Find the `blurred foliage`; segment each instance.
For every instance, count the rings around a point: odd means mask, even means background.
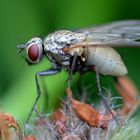
[[[16,46],[26,41],[35,36],[40,36],[44,37],[50,32],[59,29],[73,29],[78,28],[85,27],[118,20],[131,19],[140,19],[140,12],[139,8],[140,2],[139,0],[122,0],[82,0],[43,0],[39,1],[35,0],[2,0],[0,2],[0,67],[0,96],[1,108],[5,111],[10,113],[18,119],[23,119],[27,116],[30,109],[36,96],[36,89],[35,85],[34,76],[35,72],[51,67],[46,58],[39,64],[35,66],[28,67],[24,60],[21,56],[17,54],[17,50]],[[67,75],[64,71],[60,74],[47,78],[45,78],[48,90],[50,94],[48,99],[49,101],[46,106],[49,106],[48,109],[49,111],[57,100],[58,101],[59,96],[63,94],[66,86],[66,81]],[[129,73],[130,76],[140,90],[140,80],[139,76],[140,62],[139,63],[140,55],[140,49],[122,49],[118,50],[122,55],[125,62],[128,67]],[[108,87],[112,83],[112,79],[107,77],[108,78],[103,79]],[[95,79],[94,76],[90,79],[90,83],[95,83]],[[84,80],[88,82],[89,80],[86,80],[88,76]]]

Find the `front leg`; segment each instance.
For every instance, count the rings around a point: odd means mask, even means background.
[[[26,121],[26,123],[28,123],[34,110],[41,95],[41,92],[39,83],[38,76],[48,76],[56,74],[60,72],[61,70],[61,68],[53,68],[45,71],[37,72],[35,75],[35,79],[37,91],[37,96],[34,103],[32,108],[30,112]]]

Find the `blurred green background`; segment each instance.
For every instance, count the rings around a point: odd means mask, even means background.
[[[17,50],[16,46],[23,43],[27,41],[31,38],[35,36],[41,36],[45,37],[49,32],[59,29],[73,29],[85,27],[118,20],[131,19],[140,19],[140,0],[113,0],[57,0],[21,0],[1,0],[0,3],[0,102],[0,106],[3,111],[11,113],[16,119],[20,120],[26,118],[30,110],[36,96],[36,89],[35,85],[34,76],[35,72],[51,67],[46,58],[42,60],[40,64],[33,66],[29,67],[21,56],[17,54]],[[46,105],[49,111],[61,95],[63,95],[66,87],[66,82],[67,74],[63,70],[60,74],[47,78],[46,84],[50,95],[48,98],[48,102]],[[140,79],[139,75],[140,69],[140,49],[132,48],[128,49],[120,49],[119,51],[122,55],[125,62],[128,68],[131,79],[135,82],[140,91]],[[91,83],[95,83],[94,75],[90,80]],[[113,82],[107,78],[106,77],[107,85]]]

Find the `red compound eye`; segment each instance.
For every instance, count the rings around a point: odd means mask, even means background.
[[[34,44],[30,46],[28,50],[28,56],[30,60],[34,62],[38,60],[39,56],[39,46],[36,44]]]

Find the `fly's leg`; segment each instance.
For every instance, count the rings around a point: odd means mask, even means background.
[[[35,79],[37,91],[37,96],[34,103],[32,108],[30,112],[26,121],[26,123],[28,123],[34,110],[41,95],[41,91],[39,83],[38,76],[48,76],[53,75],[59,73],[61,69],[60,68],[56,69],[55,68],[53,69],[48,70],[39,72],[38,71],[35,75]]]
[[[115,85],[118,92],[122,98],[122,107],[118,110],[120,111],[118,111],[121,116],[127,116],[133,113],[138,105],[138,91],[133,83],[127,76],[122,76],[124,77],[119,77],[115,78],[115,83],[116,81]]]
[[[99,96],[101,96],[103,103],[105,106],[107,110],[108,112],[109,110],[109,112],[112,116],[118,125],[119,123],[117,119],[114,115],[114,114],[111,110],[105,97],[103,94],[103,93],[100,80],[100,75],[97,67],[95,67],[96,75],[96,79],[98,91]]]
[[[73,58],[71,64],[69,75],[67,80],[68,84],[68,89],[66,90],[71,91],[71,87],[69,86],[71,86],[71,82],[72,76],[76,66],[78,56],[76,52],[74,52]],[[70,110],[66,112],[67,114],[65,115],[70,116],[69,118],[69,122],[72,122],[69,124],[73,129],[73,123],[72,119],[73,121],[72,114],[72,105],[71,104],[72,94],[71,93],[73,92],[67,92],[68,99],[68,103],[70,107],[68,109]]]
[[[68,80],[68,88],[70,89],[71,82],[72,76],[76,66],[78,56],[76,52],[74,52],[73,58],[70,70],[68,78],[67,82]],[[68,94],[68,96],[69,96],[69,95]]]

